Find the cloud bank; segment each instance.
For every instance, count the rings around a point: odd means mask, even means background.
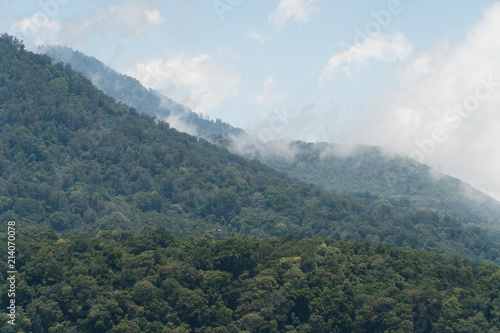
[[[469,31],[464,41],[453,45],[444,41],[432,48],[411,56],[399,67],[399,86],[392,91],[377,97],[369,107],[367,114],[354,126],[346,141],[374,144],[388,146],[408,154],[417,160],[435,167],[445,172],[463,179],[500,199],[500,179],[497,174],[500,169],[500,111],[500,42],[500,4],[496,3],[484,13],[483,20]],[[344,64],[357,63],[334,56],[329,62],[326,69],[340,68]],[[406,55],[406,48],[399,48],[400,52],[394,52],[387,57],[394,59],[400,55]],[[366,57],[357,56],[350,58],[362,63]],[[368,52],[382,57],[388,52]],[[345,54],[352,55],[348,49]]]

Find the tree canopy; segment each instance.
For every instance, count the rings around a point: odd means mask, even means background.
[[[22,232],[18,240],[17,316],[15,329],[5,323],[8,318],[3,312],[0,317],[0,332],[129,332],[314,332],[494,332],[500,330],[500,269],[494,264],[476,264],[459,256],[443,257],[434,253],[403,248],[392,248],[383,243],[375,247],[365,240],[350,241],[317,236],[307,240],[300,240],[293,235],[257,240],[242,235],[220,241],[211,235],[174,237],[161,228],[133,234],[102,230],[95,237],[83,234],[62,238],[54,230],[37,233]],[[7,284],[0,287],[2,309],[7,306]],[[3,276],[8,269],[2,253],[0,272]]]

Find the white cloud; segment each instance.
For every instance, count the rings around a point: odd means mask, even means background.
[[[213,57],[208,54],[201,54],[194,56],[190,56],[186,54],[179,54],[165,61],[159,59],[155,59],[148,62],[137,65],[135,69],[129,72],[128,74],[135,77],[140,80],[142,84],[149,88],[155,89],[166,96],[171,98],[177,102],[185,105],[197,112],[205,113],[209,110],[220,105],[227,99],[237,94],[240,81],[240,75],[234,70],[232,66],[223,66]],[[227,53],[227,49],[222,50]]]
[[[266,38],[262,35],[258,33],[254,30],[253,30],[248,33],[248,36],[256,40],[260,43],[262,43],[264,42]]]
[[[297,23],[302,24],[306,23],[310,20],[311,16],[319,12],[320,11],[319,7],[313,5],[319,1],[315,0],[281,0],[279,4],[277,9],[269,15],[268,20],[273,23],[278,30],[281,30],[289,19],[294,19]]]
[[[182,115],[171,113],[169,116],[162,120],[168,122],[171,127],[181,132],[183,132],[187,133],[191,135],[197,135],[198,133],[196,126],[188,123],[184,120]]]
[[[30,47],[47,44],[62,44],[75,47],[97,36],[101,37],[110,33],[117,34],[123,37],[142,36],[161,24],[163,19],[159,10],[154,8],[156,0],[140,2],[130,0],[121,2],[116,5],[109,5],[88,16],[76,15],[59,18],[59,12],[49,13],[41,11],[29,17],[24,18],[14,23],[8,32],[19,37]]]
[[[117,5],[109,6],[93,14],[92,16],[75,20],[72,22],[67,22],[67,38],[69,43],[73,40],[83,40],[94,35],[100,35],[112,32],[117,33],[124,37],[140,36],[148,32],[159,25],[163,20],[160,12],[156,8],[151,8],[154,2],[150,4],[146,3],[131,1],[126,1]]]
[[[151,25],[155,26],[159,25],[162,21],[161,13],[156,9],[152,9],[154,10],[145,10],[145,13],[147,17],[148,21]]]
[[[416,159],[462,179],[500,199],[500,179],[497,174],[500,169],[500,114],[498,110],[500,106],[500,48],[498,33],[500,29],[500,4],[496,3],[486,11],[482,21],[469,31],[465,40],[454,45],[447,43],[440,43],[433,48],[421,52],[401,66],[399,87],[381,96],[369,107],[369,111],[362,121],[358,121],[350,137],[351,141],[385,145],[410,154]]]
[[[390,36],[386,36],[379,34],[374,34],[369,36],[361,43],[356,44],[345,50],[331,57],[323,71],[320,79],[324,79],[334,72],[340,70],[348,74],[354,69],[362,67],[367,61],[371,59],[379,61],[395,61],[407,58],[411,51],[412,46],[401,33],[396,33]]]
[[[29,17],[27,17],[14,23],[9,30],[9,34],[15,35],[21,38],[29,48],[49,43],[58,40],[58,34],[61,29],[61,22],[56,20],[51,20],[45,13],[37,13]]]

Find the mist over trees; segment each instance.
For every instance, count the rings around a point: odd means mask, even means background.
[[[480,228],[460,224],[455,219],[430,212],[409,210],[403,202],[393,204],[373,195],[331,194],[315,186],[296,181],[260,163],[229,153],[226,149],[170,128],[168,124],[116,102],[97,89],[86,79],[61,62],[53,66],[49,57],[16,51],[16,47],[4,39],[2,46],[4,54],[2,65],[7,74],[3,76],[3,91],[8,99],[2,104],[0,144],[3,148],[0,157],[2,167],[0,197],[3,203],[1,217],[7,220],[22,220],[37,231],[50,227],[65,234],[86,232],[94,234],[101,230],[135,231],[160,227],[175,235],[183,234],[200,235],[210,233],[222,238],[244,233],[261,238],[292,233],[300,237],[310,237],[319,234],[347,239],[366,238],[375,245],[382,242],[395,246],[409,246],[443,253],[456,252],[478,260],[499,261],[499,246]]]

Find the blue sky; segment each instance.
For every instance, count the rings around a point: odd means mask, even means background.
[[[500,23],[500,4],[496,1],[365,0],[351,1],[319,0],[279,0],[265,1],[233,0],[158,1],[72,0],[10,1],[1,0],[0,30],[17,36],[33,49],[40,44],[63,44],[95,57],[119,71],[136,77],[146,86],[157,90],[194,110],[243,128],[257,137],[298,139],[320,141],[382,145],[407,154],[446,173],[459,177],[500,199],[500,136],[497,129],[500,124],[500,85]]]

